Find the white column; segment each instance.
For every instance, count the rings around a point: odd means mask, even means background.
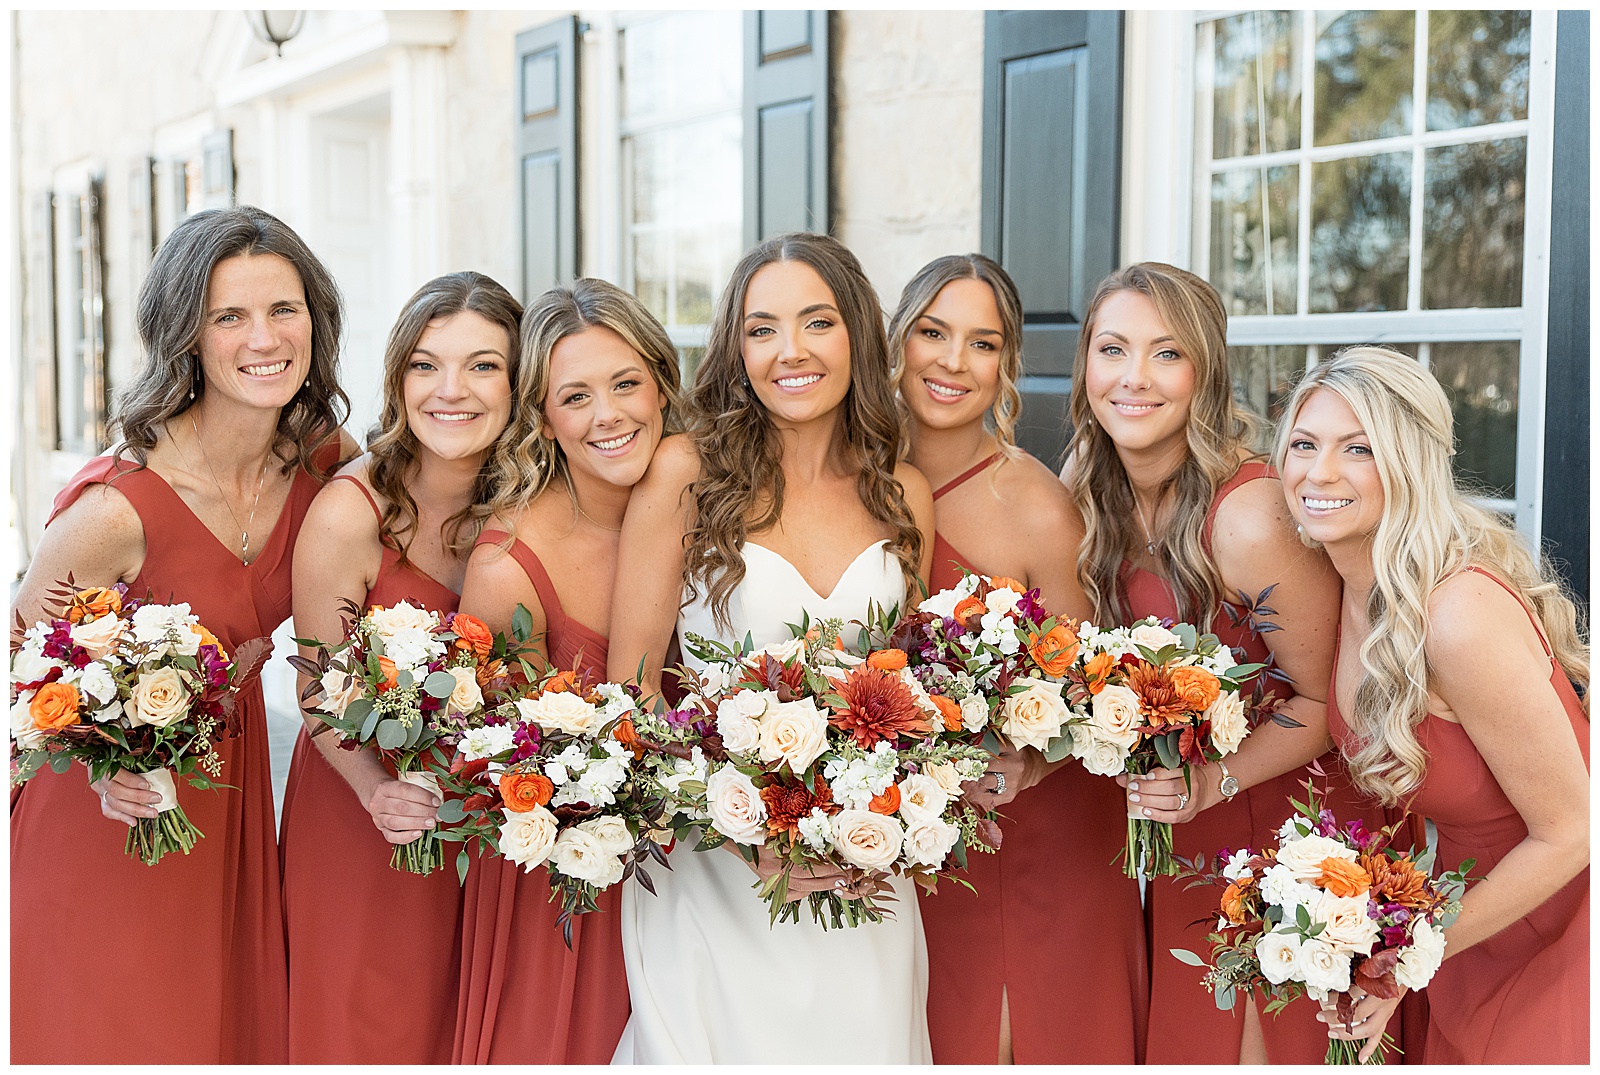
[[[1194,13],[1190,11],[1128,11],[1125,18],[1122,192],[1120,265],[1153,259],[1191,269],[1190,239],[1194,109],[1193,72]]]
[[[389,52],[391,128],[390,135],[390,293],[398,302],[423,283],[450,268],[445,262],[447,248],[445,206],[446,184],[445,102],[446,84],[443,48],[432,46],[401,46]]]

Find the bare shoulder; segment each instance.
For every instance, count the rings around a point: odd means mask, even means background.
[[[918,468],[906,461],[901,461],[895,466],[894,477],[901,485],[908,503],[915,509],[920,505],[926,505],[931,511],[932,499],[932,489],[926,477]]]
[[[1212,531],[1214,544],[1220,547],[1224,541],[1249,547],[1272,547],[1292,540],[1293,520],[1285,500],[1281,481],[1275,477],[1263,477],[1244,483],[1232,491],[1216,506]]]
[[[1428,598],[1428,626],[1425,645],[1430,666],[1440,669],[1471,667],[1503,652],[1508,640],[1515,639],[1542,654],[1542,646],[1526,609],[1516,597],[1496,581],[1478,571],[1461,571],[1443,580]]]
[[[1062,529],[1081,529],[1082,524],[1069,493],[1059,477],[1032,455],[1024,454],[1020,459],[1002,461],[994,473],[994,487],[1010,519],[1031,531],[1044,529],[1058,536]]]
[[[347,463],[337,471],[337,476],[354,478],[361,488],[349,481],[327,481],[318,492],[307,511],[302,530],[328,537],[376,540],[378,520],[363,490],[374,497],[367,480],[368,456],[364,455]]]
[[[700,456],[692,438],[685,433],[666,436],[659,444],[644,477],[639,486],[651,492],[685,487],[697,479],[701,471]]]
[[[95,561],[119,562],[125,559],[131,563],[142,562],[145,541],[144,524],[132,502],[114,484],[96,483],[85,487],[75,501],[49,523],[41,540],[39,552],[52,552],[71,558],[88,552]]]

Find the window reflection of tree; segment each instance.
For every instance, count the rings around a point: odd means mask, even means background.
[[[1314,89],[1314,145],[1327,145],[1409,134],[1412,126],[1413,48],[1416,15],[1411,11],[1348,12],[1336,17],[1319,12]]]
[[[1310,267],[1310,313],[1406,309],[1411,175],[1409,152],[1401,152],[1316,163],[1313,167]]]
[[[1526,139],[1517,138],[1500,141],[1472,143],[1429,150],[1425,156],[1426,201],[1424,206],[1422,296],[1424,308],[1512,307],[1521,305]]]

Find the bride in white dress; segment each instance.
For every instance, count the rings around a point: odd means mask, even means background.
[[[924,477],[898,460],[900,441],[878,302],[855,257],[826,236],[791,234],[767,241],[741,259],[722,297],[690,400],[701,418],[696,432],[663,441],[647,476],[632,495],[621,541],[609,663],[611,678],[631,678],[644,663],[646,690],[656,690],[673,629],[732,642],[750,634],[756,646],[786,640],[800,617],[864,619],[870,605],[902,605],[928,571],[932,545],[932,498]],[[754,869],[735,852],[675,848],[671,870],[651,869],[655,896],[631,884],[624,889],[621,924],[632,1014],[613,1061],[621,1063],[931,1063],[926,1017],[926,955],[917,902],[911,884],[896,881],[891,920],[824,932],[803,908],[800,922],[773,925],[753,886],[777,867],[765,858]],[[834,887],[839,874],[791,877],[791,897]]]

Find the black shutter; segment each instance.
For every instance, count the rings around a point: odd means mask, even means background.
[[[744,105],[744,239],[747,247],[774,235],[790,231],[827,232],[829,228],[829,60],[828,11],[746,11],[745,16]]]
[[[577,89],[577,17],[566,17],[516,35],[516,112],[514,141],[521,227],[521,298],[526,303],[550,287],[573,280],[578,274]]]
[[[1058,464],[1066,443],[1066,410],[1074,351],[1084,311],[1095,285],[1117,267],[1121,117],[1122,15],[1119,11],[988,11],[985,19],[981,248],[1004,266],[1017,283],[1024,309],[1024,405],[1018,443],[1048,464]]]
[[[1559,132],[1553,147],[1552,211],[1546,366],[1546,398],[1541,531],[1546,548],[1583,606],[1587,607],[1589,584],[1590,349],[1589,170],[1590,157],[1589,14],[1585,11],[1563,11],[1558,14],[1555,77],[1555,129]]]

